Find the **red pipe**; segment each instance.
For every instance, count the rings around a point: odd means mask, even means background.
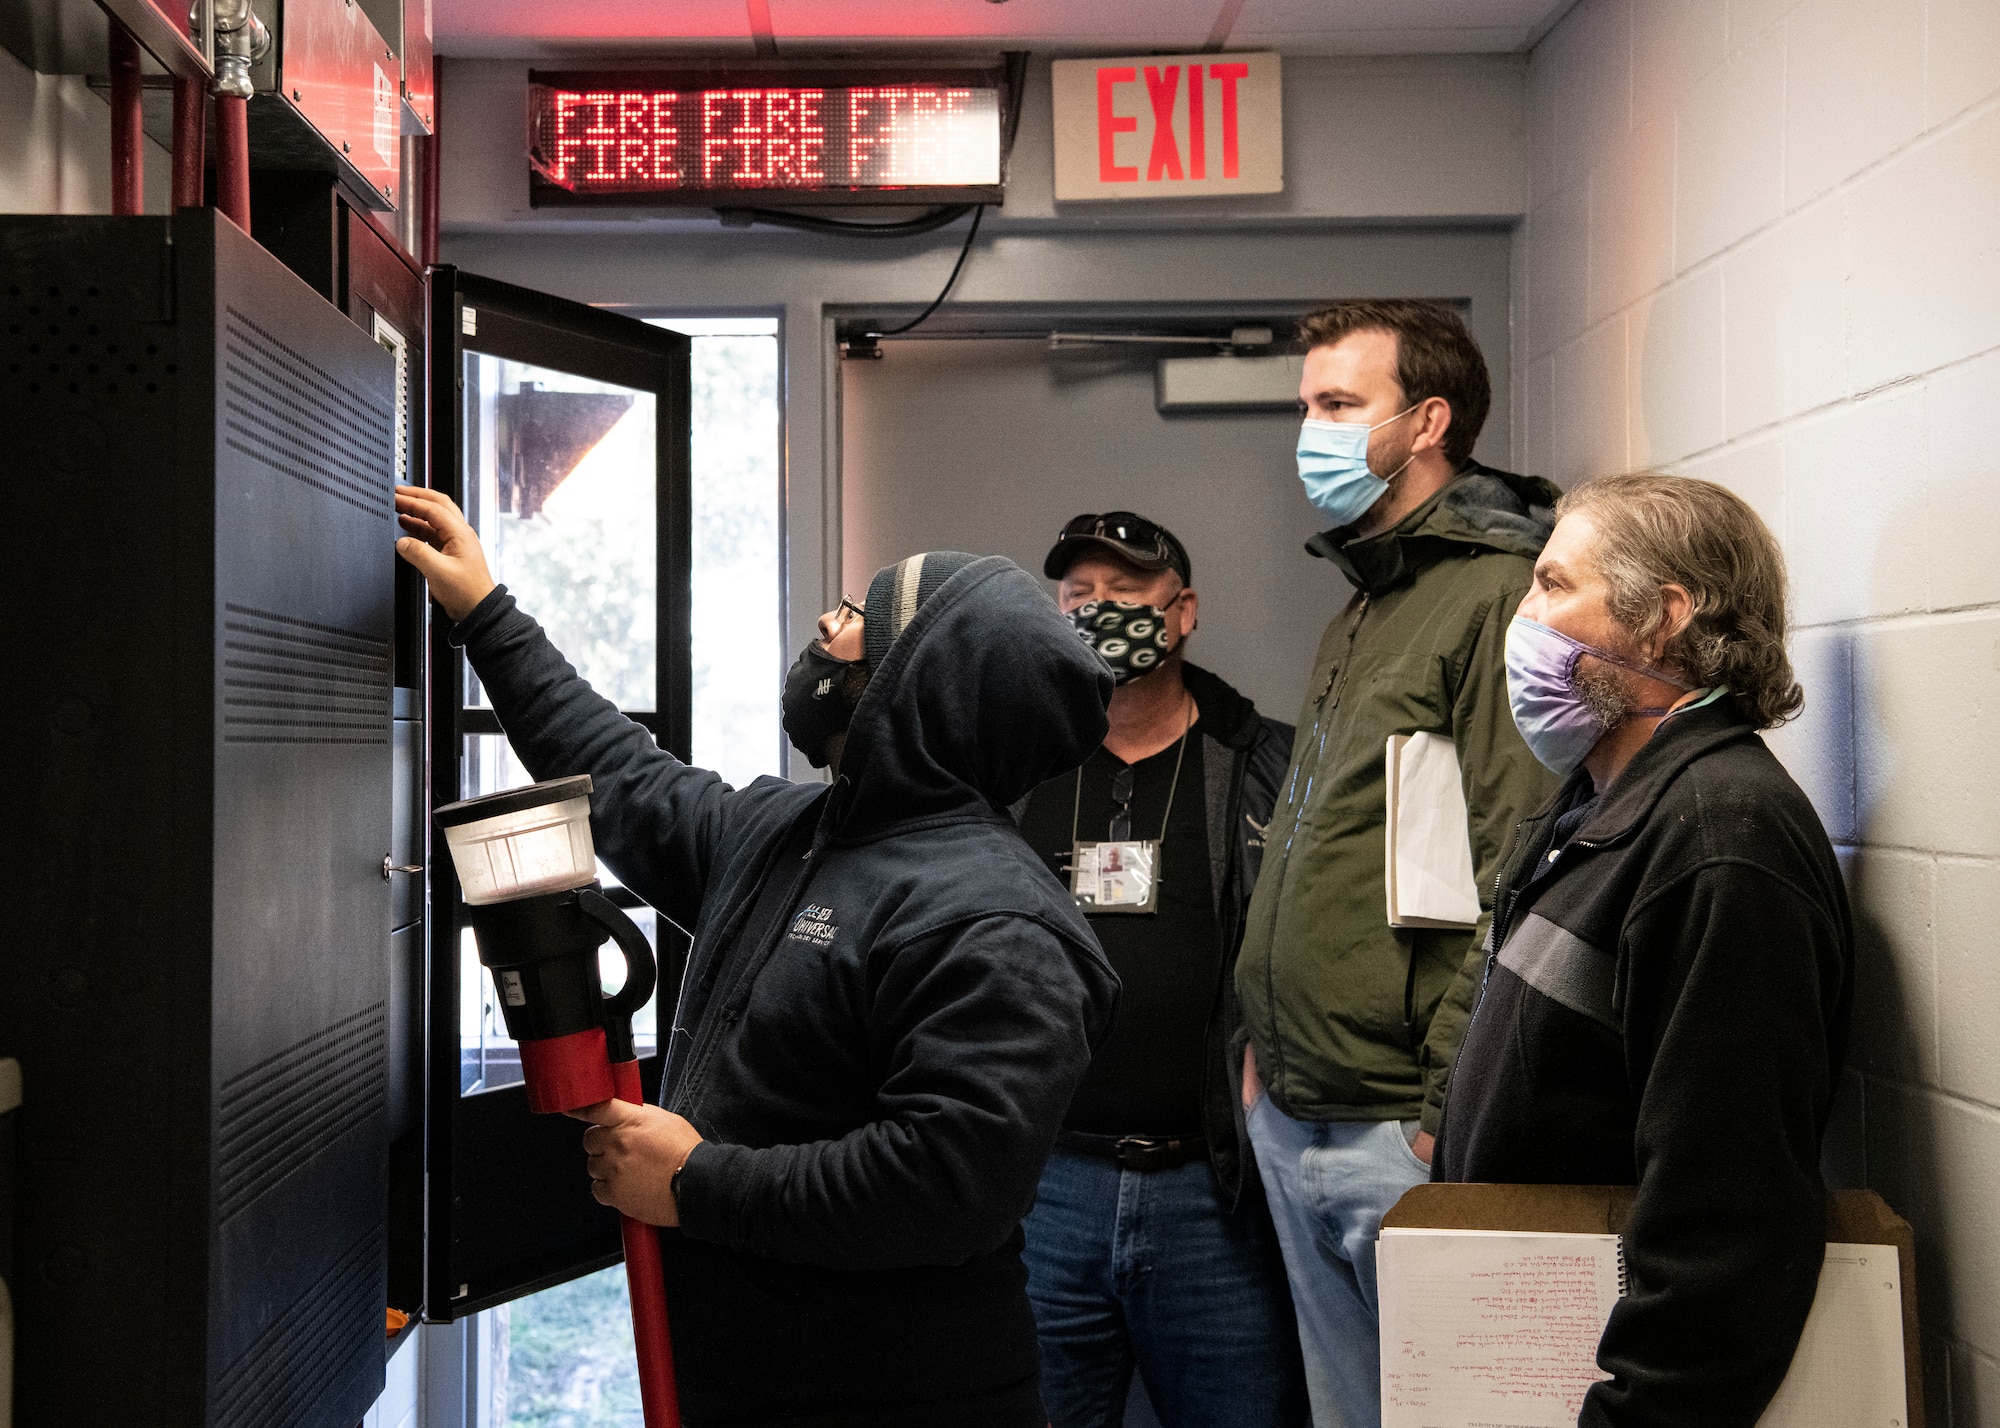
[[[134,216],[144,212],[143,95],[140,48],[130,32],[117,20],[109,16],[109,62],[111,77],[112,210],[115,215]]]
[[[680,1428],[680,1416],[662,1262],[657,1229],[621,1214],[621,1227],[640,1384],[643,1420],[647,1428]],[[642,1105],[646,1103],[637,1060],[611,1063],[619,1100]]]
[[[422,265],[428,268],[438,263],[440,168],[442,121],[442,80],[444,60],[440,57],[433,59],[432,134],[421,141],[423,160],[419,240],[421,251],[418,256]]]
[[[206,108],[207,86],[203,80],[176,75],[174,81],[174,92],[171,208],[203,207],[206,131]]]
[[[215,100],[217,143],[217,207],[247,234],[251,232],[250,176],[247,125],[247,100],[218,94]]]

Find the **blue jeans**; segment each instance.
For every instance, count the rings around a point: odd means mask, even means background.
[[[1277,1250],[1267,1223],[1253,1204],[1233,1212],[1224,1207],[1205,1159],[1167,1170],[1132,1172],[1106,1159],[1056,1149],[1042,1175],[1037,1202],[1024,1223],[1029,1289],[1042,1350],[1042,1398],[1053,1428],[1118,1428],[1135,1365],[1164,1428],[1294,1428],[1307,1420],[1297,1332]]]
[[[1417,1158],[1400,1122],[1313,1122],[1292,1120],[1261,1094],[1248,1113],[1248,1126],[1286,1266],[1297,1319],[1315,1428],[1380,1428],[1380,1381],[1375,1246],[1382,1217],[1408,1188],[1429,1180],[1429,1169]]]

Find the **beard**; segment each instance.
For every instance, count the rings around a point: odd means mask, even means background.
[[[1367,463],[1371,473],[1391,484],[1403,474],[1413,458],[1414,438],[1406,433],[1399,442],[1394,436],[1386,432],[1378,462],[1375,451],[1371,448]]]
[[[1621,726],[1637,707],[1621,671],[1593,662],[1593,667],[1585,669],[1580,661],[1570,678],[1574,692],[1606,733]]]

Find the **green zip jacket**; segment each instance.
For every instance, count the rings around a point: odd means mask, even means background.
[[[1473,1003],[1495,878],[1512,827],[1550,797],[1559,782],[1530,753],[1511,720],[1504,668],[1505,635],[1550,531],[1558,490],[1542,478],[1513,475],[1474,464],[1390,531],[1358,541],[1327,531],[1306,546],[1338,567],[1358,592],[1322,639],[1278,806],[1268,829],[1263,871],[1248,912],[1235,983],[1261,1075],[1275,1107],[1301,1120],[1420,1120],[1435,1133],[1450,1068]],[[1432,732],[1454,740],[1462,771],[1482,916],[1472,932],[1388,927],[1385,886],[1385,752],[1389,735]]]

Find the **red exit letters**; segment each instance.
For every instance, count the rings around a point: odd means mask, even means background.
[[[1249,66],[1245,62],[1144,66],[1145,99],[1150,111],[1152,135],[1144,182],[1207,178],[1208,143],[1205,123],[1211,84],[1219,97],[1222,178],[1237,179],[1240,168],[1238,85],[1248,76]],[[1098,176],[1101,183],[1140,183],[1139,166],[1116,163],[1116,136],[1138,131],[1139,115],[1120,112],[1119,86],[1139,84],[1138,67],[1113,65],[1096,69]],[[1176,103],[1184,68],[1186,73],[1185,165],[1176,126]]]

